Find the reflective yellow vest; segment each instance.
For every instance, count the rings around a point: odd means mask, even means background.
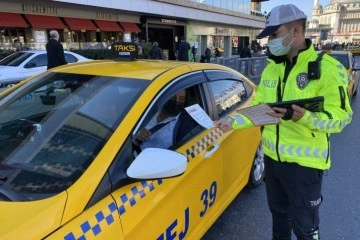
[[[254,105],[261,103],[268,103],[277,102],[278,90],[278,84],[280,84],[282,96],[282,101],[301,99],[319,96],[324,96],[324,112],[312,112],[306,111],[305,115],[297,122],[290,120],[281,120],[280,125],[272,125],[264,126],[262,133],[262,145],[264,153],[271,158],[277,161],[297,163],[302,166],[325,170],[330,168],[330,147],[329,134],[341,132],[344,127],[351,122],[352,116],[352,111],[347,92],[348,78],[347,71],[340,62],[325,54],[321,61],[321,75],[320,79],[314,80],[308,80],[307,75],[309,61],[315,61],[318,55],[310,41],[307,39],[308,48],[300,52],[295,63],[291,69],[285,82],[284,79],[286,64],[284,60],[281,61],[279,57],[269,60],[267,67],[263,71],[258,89],[252,103]],[[240,115],[233,122],[232,129],[241,129],[254,126],[249,119]]]

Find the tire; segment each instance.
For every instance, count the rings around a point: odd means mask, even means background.
[[[265,175],[264,157],[264,153],[262,149],[261,142],[260,143],[256,151],[256,153],[254,159],[252,168],[250,174],[248,183],[248,187],[251,188],[255,188],[259,186],[263,182]]]

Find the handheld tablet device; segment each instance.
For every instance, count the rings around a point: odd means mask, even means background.
[[[304,108],[312,112],[318,112],[323,111],[324,97],[322,96],[317,96],[319,97],[310,98],[295,100],[285,101],[273,103],[269,103],[267,104],[271,107],[288,108],[291,108],[291,105],[294,104]]]

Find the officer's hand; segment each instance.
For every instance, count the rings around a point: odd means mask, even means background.
[[[293,115],[292,120],[296,122],[297,121],[299,120],[305,115],[306,109],[301,107],[297,105],[292,105],[292,108],[294,111]]]
[[[285,120],[290,120],[295,121],[295,122],[299,120],[305,115],[306,109],[305,109],[294,104],[293,104],[291,109],[283,108],[273,107],[274,112],[269,112],[268,114],[274,117],[281,118]]]
[[[274,111],[268,112],[267,113],[268,115],[278,118],[283,118],[287,110],[288,109],[284,108],[273,107],[272,110]]]
[[[224,132],[226,132],[232,130],[231,122],[230,124],[229,122],[224,120],[225,119],[221,119],[217,121],[214,121],[214,124],[216,128],[218,128]]]
[[[144,130],[141,130],[138,134],[136,138],[137,140],[142,142],[148,140],[146,139],[150,138],[151,134],[151,132],[146,129],[142,129]]]

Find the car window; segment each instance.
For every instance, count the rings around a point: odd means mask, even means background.
[[[26,62],[25,68],[41,67],[46,66],[47,66],[47,56],[44,52],[44,54],[40,54],[31,59],[27,64]]]
[[[330,56],[331,56],[337,60],[347,69],[349,69],[350,65],[349,61],[348,56],[347,54],[330,54]]]
[[[71,63],[79,61],[78,60],[76,57],[71,54],[67,53],[65,53],[65,59],[67,63]]]
[[[36,78],[32,81],[25,84],[17,90],[0,100],[0,175],[5,177],[6,185],[15,191],[25,196],[29,200],[41,199],[58,193],[64,190],[77,180],[92,162],[139,96],[150,82],[138,79],[128,79],[88,75],[56,73],[51,73]]]
[[[251,87],[242,81],[240,80],[229,80],[225,79],[223,80],[218,80],[210,82],[209,84],[211,88],[216,107],[217,115],[218,119],[219,118],[223,117],[242,105],[245,100],[247,100],[250,95],[251,91]]]
[[[185,121],[190,122],[191,118],[186,111],[185,108],[195,104],[204,105],[200,103],[196,94],[196,85],[189,88],[181,89],[174,95],[167,99],[165,103],[164,103],[157,112],[151,111],[151,118],[148,117],[145,125],[135,136],[137,142],[142,150],[149,147],[164,148],[168,149],[183,138],[185,132],[188,132],[192,130],[190,125],[185,126]],[[194,121],[196,124],[192,127],[195,128],[198,124]]]
[[[5,66],[18,66],[21,64],[35,53],[23,52],[16,52],[18,53],[14,53],[5,58],[0,61],[0,65]]]
[[[193,119],[189,117],[184,108],[194,104],[198,104],[206,110],[203,98],[203,94],[201,94],[200,85],[195,82],[204,82],[203,74],[200,72],[190,76],[182,77],[177,81],[178,83],[164,91],[156,100],[152,102],[148,112],[144,115],[144,121],[139,126],[133,136],[133,140],[135,144],[139,145],[140,151],[149,147],[170,148],[184,141],[186,133],[192,132],[194,136],[203,129],[201,128],[194,129],[199,125],[196,123],[191,125],[187,123]],[[176,102],[177,95],[182,93],[185,93],[184,102],[182,103]]]

